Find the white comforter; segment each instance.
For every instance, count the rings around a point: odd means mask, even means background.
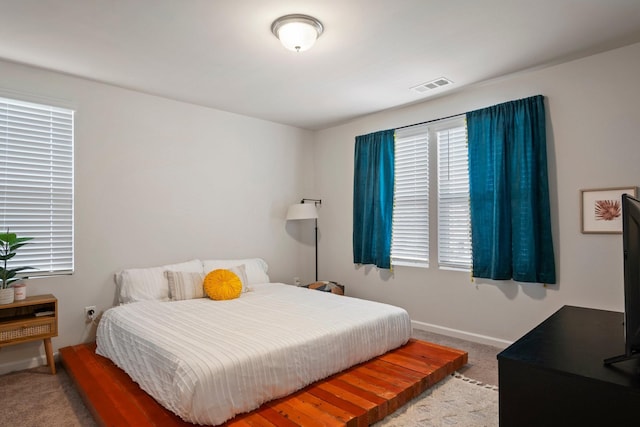
[[[160,403],[183,419],[193,423],[218,425],[237,414],[253,410],[265,402],[286,395],[311,383],[393,349],[407,342],[411,333],[410,319],[406,311],[394,306],[280,284],[261,284],[237,299],[228,301],[213,301],[206,298],[172,302],[139,302],[112,308],[104,313],[97,330],[97,353],[110,359]]]

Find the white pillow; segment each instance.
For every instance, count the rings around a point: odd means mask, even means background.
[[[158,267],[127,269],[116,274],[115,278],[118,290],[118,297],[121,304],[148,300],[169,301],[169,291],[168,282],[164,272],[168,271],[203,272],[202,267],[202,262],[197,259],[181,263],[168,265]]]
[[[248,289],[249,285],[246,273],[246,268],[245,264],[241,264],[241,265],[234,267],[229,268],[229,270],[236,274],[240,279],[242,283],[242,292],[247,292],[249,288]]]
[[[248,285],[267,283],[271,282],[268,275],[267,276],[268,265],[262,258],[253,258],[251,259],[221,260],[208,260],[202,261],[203,269],[205,275],[214,270],[219,269],[228,269],[239,266],[244,264],[246,275]]]

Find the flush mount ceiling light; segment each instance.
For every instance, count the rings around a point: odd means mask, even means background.
[[[307,15],[297,14],[291,14],[280,17],[273,22],[271,28],[272,33],[280,40],[284,47],[290,50],[298,52],[307,50],[312,47],[316,40],[323,32],[323,26],[321,22],[315,18]]]

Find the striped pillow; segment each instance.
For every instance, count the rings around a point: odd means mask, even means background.
[[[204,287],[203,289],[204,274],[195,272],[180,272],[166,271],[165,273],[169,287],[169,296],[172,301],[200,298],[204,298]]]

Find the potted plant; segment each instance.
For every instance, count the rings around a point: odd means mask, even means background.
[[[11,284],[22,279],[15,275],[21,271],[33,268],[25,266],[14,268],[7,268],[8,261],[15,256],[18,249],[28,243],[28,241],[34,239],[30,237],[17,237],[16,233],[10,233],[8,229],[6,233],[0,233],[0,304],[6,304],[14,302],[14,290]]]

